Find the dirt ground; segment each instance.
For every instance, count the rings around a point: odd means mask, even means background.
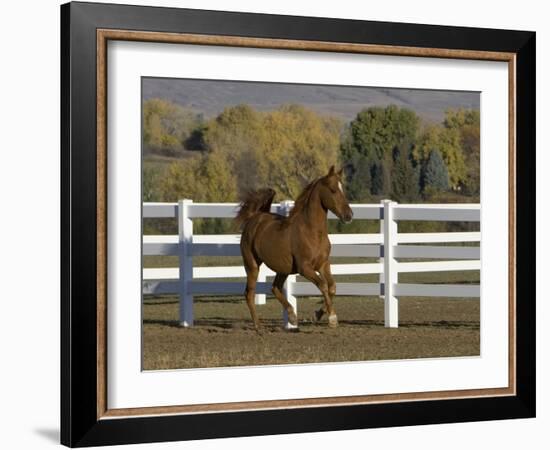
[[[195,327],[186,329],[178,326],[178,299],[173,296],[145,298],[143,305],[143,370],[186,368],[240,366],[307,363],[467,356],[480,355],[480,316],[479,299],[400,298],[398,330],[384,328],[383,300],[376,297],[336,297],[335,302],[339,320],[339,328],[329,329],[326,320],[317,324],[311,322],[313,311],[319,307],[321,299],[299,297],[298,303],[299,331],[285,331],[282,327],[282,314],[280,304],[272,297],[268,297],[266,305],[257,306],[264,332],[260,337],[253,329],[247,306],[242,297],[199,297],[195,299]]]

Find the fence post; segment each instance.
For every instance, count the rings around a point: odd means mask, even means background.
[[[283,293],[287,299],[294,309],[297,316],[298,314],[297,305],[297,301],[296,297],[292,295],[292,289],[293,285],[296,281],[296,275],[289,275],[286,281],[283,289]],[[278,213],[282,215],[288,216],[294,204],[294,202],[290,200],[287,200],[280,203],[279,209]],[[286,309],[283,312],[283,321],[285,329],[289,330],[298,328],[298,326],[290,324],[288,320],[288,315]]]
[[[178,221],[179,243],[179,318],[180,326],[187,327],[193,326],[193,295],[189,293],[189,288],[193,278],[193,263],[191,249],[193,241],[193,220],[189,217],[188,206],[194,202],[188,199],[184,199],[178,201]]]
[[[255,294],[255,304],[258,305],[262,305],[266,304],[266,295],[264,294]],[[257,280],[257,282],[266,282],[265,265],[264,263],[260,268],[259,273]]]
[[[398,300],[394,295],[394,286],[398,281],[398,273],[397,262],[394,257],[394,246],[397,245],[397,235],[398,231],[397,222],[394,221],[394,207],[396,203],[389,200],[383,200],[384,212],[383,228],[384,250],[383,266],[384,294],[385,327],[394,328],[398,328]]]

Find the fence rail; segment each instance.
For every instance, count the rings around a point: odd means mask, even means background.
[[[379,274],[379,283],[337,283],[337,295],[356,296],[382,296],[385,304],[385,326],[398,327],[398,297],[410,296],[441,297],[480,297],[480,285],[440,284],[406,284],[398,282],[398,273],[457,271],[480,271],[480,246],[450,246],[425,244],[460,243],[479,243],[481,236],[480,232],[410,233],[397,233],[397,220],[480,222],[480,204],[420,205],[404,205],[385,200],[379,205],[351,204],[355,219],[380,220],[380,233],[362,234],[333,234],[328,236],[332,245],[331,256],[355,258],[376,258],[377,262],[353,264],[331,264],[332,274],[340,275]],[[143,203],[143,218],[173,218],[178,220],[178,235],[143,235],[143,255],[178,256],[179,268],[143,268],[143,294],[180,294],[180,323],[184,326],[193,326],[193,296],[198,295],[241,295],[244,291],[244,281],[211,281],[247,277],[243,266],[193,267],[193,256],[240,256],[240,235],[193,235],[193,218],[233,218],[238,207],[237,203],[194,203],[190,200],[182,200],[177,203]],[[297,297],[321,295],[312,283],[296,281],[296,276],[290,276],[285,285],[286,295],[297,310]],[[266,282],[266,278],[275,275],[270,269],[262,265],[257,286],[256,304],[263,304],[271,293],[271,283]],[[294,203],[288,201],[272,205],[271,211],[281,214],[288,214]],[[329,219],[337,219],[330,212]],[[437,261],[416,261],[428,259]],[[286,327],[293,327],[286,321]]]

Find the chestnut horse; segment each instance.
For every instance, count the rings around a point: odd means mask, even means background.
[[[324,296],[324,306],[315,313],[315,319],[319,321],[326,312],[329,316],[328,323],[330,327],[338,327],[337,317],[333,304],[336,287],[331,272],[329,260],[331,245],[328,238],[327,212],[330,211],[346,224],[352,220],[353,213],[344,194],[341,181],[342,171],[336,172],[333,165],[327,174],[310,183],[299,196],[288,217],[269,212],[275,193],[271,188],[249,193],[241,203],[239,211],[235,219],[242,227],[240,246],[247,277],[245,296],[255,328],[259,332],[259,322],[256,312],[254,300],[256,285],[260,266],[263,262],[276,274],[272,287],[272,292],[286,310],[290,324],[297,325],[296,312],[283,294],[283,287],[288,275],[297,273],[314,283]]]

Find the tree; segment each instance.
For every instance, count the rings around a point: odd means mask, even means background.
[[[369,164],[369,178],[365,177],[366,182],[370,178],[370,193],[377,196],[384,195],[389,195],[392,189],[391,182],[391,173],[393,164],[392,157],[393,150],[407,142],[415,142],[418,131],[419,118],[413,111],[393,105],[385,107],[369,107],[359,112],[356,117],[350,124],[344,136],[340,150],[341,154],[341,160],[350,168],[349,173],[354,176],[358,173],[364,172],[364,165]],[[351,186],[354,180],[348,179]],[[355,167],[360,163],[363,167]]]
[[[162,201],[173,202],[183,198],[188,198],[200,202],[237,202],[237,187],[236,178],[223,154],[219,152],[214,152],[178,160],[170,164],[167,173],[159,182]]]
[[[218,152],[224,154],[231,171],[235,174],[239,193],[268,186],[275,190],[279,198],[296,198],[306,183],[327,172],[330,166],[337,162],[341,128],[340,122],[332,118],[320,115],[302,106],[290,104],[282,106],[276,110],[263,113],[255,111],[247,105],[239,105],[225,110],[216,118],[207,124],[204,139],[207,149],[213,154]]]
[[[389,195],[391,188],[391,172],[393,163],[390,156],[388,154],[385,158],[371,162],[371,194],[378,196],[382,196]]]
[[[204,145],[208,151],[225,153],[229,159],[233,161],[239,158],[242,153],[255,149],[259,146],[262,132],[262,114],[256,111],[248,105],[243,104],[225,108],[217,117],[207,123],[203,135]]]
[[[421,181],[422,189],[425,190],[428,188],[434,189],[440,191],[444,191],[449,189],[449,178],[447,168],[439,151],[437,150],[432,150],[429,155],[427,162],[423,165]]]
[[[357,152],[366,157],[370,157],[374,160],[382,160],[385,154],[392,152],[394,148],[400,145],[404,142],[414,142],[418,131],[419,119],[417,115],[411,110],[404,108],[400,108],[394,105],[390,105],[384,108],[378,107],[370,107],[360,111],[350,125],[351,141],[351,145],[347,151]],[[348,159],[353,155],[349,154],[343,154],[344,159]]]
[[[144,164],[143,168],[142,181],[142,198],[143,202],[155,202],[160,201],[160,195],[158,191],[159,182],[161,178],[160,170],[155,166],[148,164]]]
[[[180,199],[188,198],[197,201],[196,194],[201,195],[196,188],[199,182],[198,175],[202,158],[198,155],[195,157],[177,160],[169,165],[164,177],[159,180],[159,189],[161,201],[166,202],[174,202]]]
[[[349,201],[361,203],[367,203],[371,201],[371,164],[369,159],[360,154],[356,154],[354,159],[346,165],[346,176],[347,180],[346,187],[346,194]]]
[[[220,152],[215,152],[201,156],[201,161],[198,169],[198,177],[195,196],[199,201],[208,202],[234,202],[238,201],[237,179],[230,166],[224,154]]]
[[[187,197],[197,202],[238,202],[236,178],[223,154],[219,152],[213,152],[177,160],[170,165],[166,174],[159,182],[162,201],[169,202],[174,202]],[[218,219],[194,219],[195,230],[200,233],[211,233],[215,234],[232,231],[232,223],[226,220]]]
[[[450,185],[453,189],[457,189],[466,178],[466,166],[461,141],[461,136],[459,130],[455,128],[449,128],[439,125],[432,125],[426,127],[424,131],[421,135],[418,144],[413,151],[413,156],[416,163],[421,164],[425,163],[428,159],[430,152],[434,149],[438,149],[444,161],[448,171]]]
[[[143,139],[144,147],[147,152],[159,153],[172,156],[180,154],[185,147],[185,143],[196,129],[199,128],[202,122],[202,116],[196,114],[192,111],[181,106],[164,99],[157,98],[153,98],[143,102]]]
[[[460,108],[456,109],[447,109],[445,112],[445,118],[443,123],[446,128],[462,128],[465,126],[474,126],[479,125],[480,121],[480,113],[479,109],[469,109]]]
[[[339,121],[333,118],[320,115],[302,106],[290,104],[281,107],[265,116],[263,126],[266,133],[261,150],[261,154],[255,153],[255,160],[258,166],[265,169],[262,178],[263,184],[271,186],[282,196],[288,198],[296,198],[307,183],[320,176],[326,174],[331,166],[337,163],[341,129],[341,125]]]
[[[410,145],[404,144],[397,148],[394,154],[395,159],[391,176],[392,198],[399,202],[405,202],[412,203],[418,199],[419,187],[419,174],[417,169],[413,167],[410,157]]]
[[[480,188],[480,111],[477,109],[451,109],[446,111],[444,123],[445,127],[458,130],[460,134],[462,147],[466,166],[466,175],[461,184],[464,194],[475,196],[479,196]]]

